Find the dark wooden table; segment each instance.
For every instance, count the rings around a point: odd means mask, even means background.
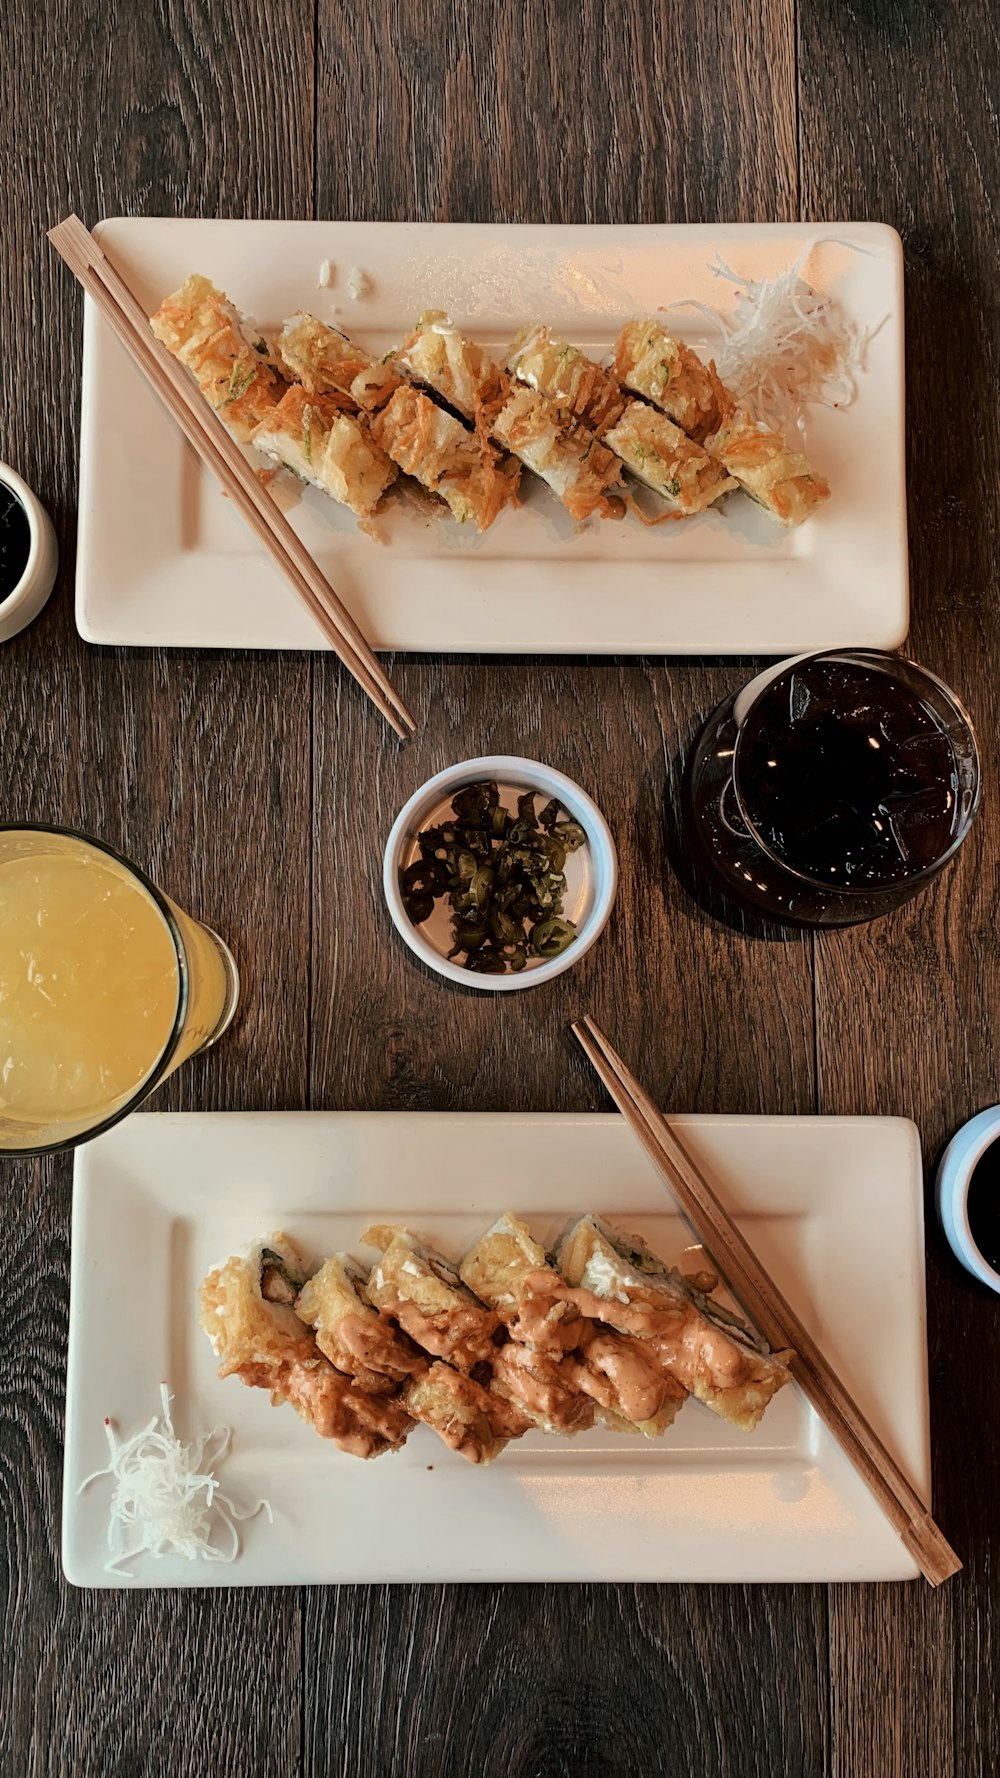
[[[607,1023],[666,1106],[707,1112],[904,1113],[918,1120],[929,1170],[952,1128],[998,1096],[997,528],[1000,226],[995,94],[1000,67],[996,12],[985,0],[688,0],[497,0],[493,3],[163,0],[148,8],[9,0],[5,15],[0,196],[0,452],[32,481],[55,515],[63,554],[58,592],[40,622],[1,652],[3,817],[58,820],[106,835],[231,938],[245,974],[240,1020],[218,1052],[182,1070],[157,1103],[184,1108],[599,1109],[603,1098],[565,1033],[583,1003]],[[750,661],[397,659],[391,667],[426,728],[402,753],[330,657],[115,651],[84,646],[72,624],[81,300],[43,231],[73,207],[90,223],[105,214],[607,221],[871,218],[894,223],[906,244],[913,651],[968,697],[983,744],[988,792],[962,858],[918,901],[876,926],[821,937],[728,925],[693,902],[671,865],[678,760],[701,715],[751,671]],[[997,1535],[1000,1531],[1000,1305],[958,1271],[929,1219],[927,1247],[936,1513],[967,1566],[949,1586],[363,1588],[81,1595],[61,1580],[59,1544],[71,1160],[0,1166],[5,1256],[0,1342],[0,1773],[365,1778],[609,1778],[648,1772],[715,1778],[972,1778],[1000,1771]],[[454,996],[389,943],[377,875],[382,836],[400,801],[435,768],[481,750],[536,752],[580,778],[615,815],[624,873],[616,921],[583,969],[525,997]]]

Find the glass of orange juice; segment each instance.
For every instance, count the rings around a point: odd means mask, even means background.
[[[0,1153],[39,1153],[68,1147],[97,1134],[127,1114],[184,1060],[215,1042],[229,1024],[238,1002],[239,978],[230,950],[215,932],[184,913],[137,868],[97,839],[52,826],[0,826]]]

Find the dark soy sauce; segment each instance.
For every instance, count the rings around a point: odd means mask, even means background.
[[[23,576],[30,552],[30,529],[28,516],[22,503],[9,487],[0,481],[0,603],[15,590]]]
[[[995,1139],[985,1151],[975,1167],[970,1181],[967,1202],[967,1211],[972,1238],[980,1252],[994,1270],[1000,1273],[1000,1139]]]
[[[822,658],[805,662],[766,689],[744,722],[737,749],[736,780],[743,811],[766,847],[791,868],[815,881],[850,888],[899,884],[937,862],[949,848],[958,826],[959,780],[953,745],[930,708],[909,688],[884,672],[846,661]]]

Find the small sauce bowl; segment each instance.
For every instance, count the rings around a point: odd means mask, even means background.
[[[429,967],[462,987],[490,992],[507,992],[538,986],[572,967],[591,949],[607,923],[617,893],[618,869],[616,846],[606,822],[590,797],[568,777],[539,762],[514,756],[489,756],[463,762],[435,775],[407,801],[393,824],[384,854],[383,887],[390,915],[405,944]],[[523,970],[499,975],[479,974],[446,955],[452,943],[450,912],[446,896],[437,901],[429,920],[414,926],[404,905],[399,874],[419,855],[418,834],[451,817],[451,801],[460,789],[484,779],[498,783],[501,802],[516,812],[516,797],[526,791],[537,791],[541,803],[555,797],[567,814],[583,826],[588,841],[567,858],[564,915],[577,926],[577,938],[554,958],[530,960]]]
[[[941,1225],[953,1252],[967,1271],[1000,1295],[1000,1275],[982,1254],[973,1236],[968,1213],[969,1188],[975,1169],[989,1147],[1000,1138],[1000,1105],[989,1108],[974,1117],[959,1129],[944,1152],[936,1176],[936,1202]]]
[[[39,614],[51,593],[58,565],[58,548],[54,530],[48,514],[30,488],[14,470],[0,461],[0,482],[17,498],[27,518],[30,538],[27,561],[20,579],[4,598],[0,589],[0,643],[9,640],[29,625]]]

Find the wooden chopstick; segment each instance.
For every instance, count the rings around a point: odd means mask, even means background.
[[[79,218],[73,214],[49,232],[49,238],[139,368],[153,386],[203,462],[215,475],[293,588],[335,652],[397,734],[405,740],[416,730],[416,722],[381,666],[360,629],[249,464],[242,451],[184,369],[155,337],[141,305]]]
[[[781,1292],[777,1288],[669,1124],[590,1015],[571,1028],[608,1091],[675,1196],[683,1213],[743,1308],[773,1349],[793,1348],[790,1371],[825,1425],[834,1435],[931,1585],[937,1586],[963,1567],[925,1506]]]

